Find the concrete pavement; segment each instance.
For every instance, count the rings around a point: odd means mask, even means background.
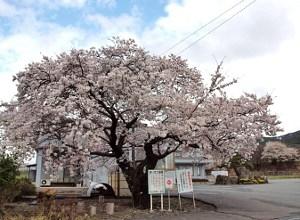
[[[216,210],[197,210],[187,213],[180,212],[172,216],[151,216],[148,218],[137,218],[136,220],[144,219],[169,220],[167,219],[178,220],[254,220],[300,220],[300,179],[288,179],[284,180],[271,180],[269,184],[257,185],[210,185],[206,184],[194,186],[195,198],[207,203],[216,205]],[[183,197],[191,197],[191,194],[187,194]]]
[[[194,187],[195,193],[195,197],[203,201],[216,205],[217,209],[217,213],[221,214],[234,216],[238,219],[283,219],[300,220],[300,179],[290,179],[288,180],[272,180],[269,184],[261,185],[234,185],[230,186],[210,185],[202,185]],[[227,217],[227,219],[234,219],[230,217]]]
[[[202,212],[182,213],[178,215],[172,216],[157,216],[156,215],[155,220],[171,220],[169,219],[176,220],[251,220],[252,218],[240,216],[240,215],[231,214],[215,212],[216,211],[202,211]],[[134,220],[149,220],[150,218],[148,219],[144,218],[138,219],[140,218]]]

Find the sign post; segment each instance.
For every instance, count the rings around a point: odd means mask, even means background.
[[[168,211],[173,211],[171,210],[170,199],[170,190],[168,190]]]
[[[175,176],[176,175],[175,171],[166,171],[165,174],[165,187],[168,191],[168,211],[172,211],[170,205],[171,207],[170,202],[170,190],[172,190],[174,188],[176,179]]]
[[[163,194],[161,194],[161,211],[165,210],[164,209],[163,202]]]
[[[179,203],[179,209],[182,210],[182,206],[180,193],[178,193]]]
[[[195,198],[194,194],[194,190],[192,193],[193,201],[193,207],[196,208]]]
[[[152,195],[155,194],[161,194],[161,209],[163,212],[163,194],[165,193],[165,189],[164,178],[165,180],[164,171],[162,170],[148,170],[148,192],[150,195],[150,212],[154,211],[153,210],[153,202]]]
[[[152,198],[152,194],[150,194],[150,212],[153,212],[153,205]]]
[[[180,170],[176,170],[176,176],[178,189],[179,199],[179,203],[180,209],[182,208],[181,203],[181,198],[180,194],[183,193],[187,193],[192,192],[193,194],[193,204],[194,208],[196,207],[194,195],[193,189],[192,176],[192,169],[184,169]]]

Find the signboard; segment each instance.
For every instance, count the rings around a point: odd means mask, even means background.
[[[165,186],[164,175],[164,171],[162,170],[148,170],[148,190],[149,194],[160,194],[165,193]]]
[[[184,169],[180,170],[176,170],[176,177],[177,181],[178,191],[179,195],[181,193],[193,192],[192,174],[192,169]]]
[[[214,175],[212,176],[217,177],[219,175],[224,176],[228,176],[228,171],[211,171],[211,175]]]
[[[175,175],[176,175],[175,171],[166,171],[165,174],[165,188],[170,190],[171,188],[172,190],[175,186],[175,182],[176,180]]]

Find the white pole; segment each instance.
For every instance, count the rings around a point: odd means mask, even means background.
[[[180,210],[182,210],[181,197],[179,192],[179,206]]]
[[[150,194],[150,212],[153,212],[153,207],[152,198],[152,194]]]
[[[161,194],[161,211],[165,210],[164,209],[163,204],[163,194]]]
[[[172,211],[170,207],[170,190],[168,190],[168,211]]]
[[[193,205],[195,209],[196,207],[195,200],[194,191],[192,192],[193,198]]]

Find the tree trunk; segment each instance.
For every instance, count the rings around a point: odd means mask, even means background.
[[[134,207],[143,208],[148,208],[149,206],[148,184],[147,177],[147,173],[141,173],[143,174],[138,174],[133,177],[132,181],[132,185],[129,186],[129,188],[132,194],[132,198],[133,204]]]
[[[120,167],[125,177],[130,191],[132,195],[133,206],[137,208],[142,208],[144,209],[149,208],[150,204],[148,190],[148,170],[150,169],[154,169],[156,165],[157,161],[157,160],[152,161],[150,162],[146,162],[146,160],[141,163],[138,166],[134,167],[132,163],[125,163],[128,165],[126,166],[125,167],[123,163],[119,163],[119,167]]]

